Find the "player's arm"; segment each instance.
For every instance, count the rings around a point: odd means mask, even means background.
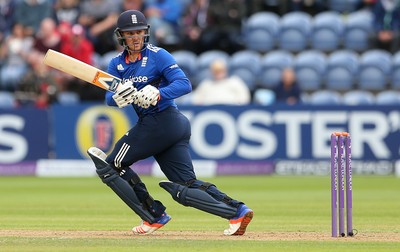
[[[175,64],[169,67],[165,69],[164,68],[163,74],[169,84],[167,86],[160,88],[160,95],[161,99],[175,99],[191,92],[192,91],[192,87],[191,83],[182,70]]]
[[[106,104],[109,106],[117,106],[116,102],[114,101],[112,97],[115,94],[109,91],[107,91],[105,96]]]
[[[155,106],[160,99],[174,99],[179,97],[190,92],[191,90],[191,86],[190,81],[186,77],[183,72],[183,71],[178,68],[176,64],[175,64],[162,73],[165,79],[166,78],[169,84],[165,86],[161,86],[157,88],[149,84],[135,94],[134,104],[146,109],[151,105]]]
[[[159,90],[161,99],[175,99],[180,97],[191,92],[192,90],[192,86],[190,81],[187,77],[183,71],[177,64],[175,60],[172,55],[165,50],[161,50],[157,53],[159,54],[159,59],[157,62],[157,69],[161,72],[163,77],[167,80],[167,86],[162,86]]]
[[[140,90],[136,94],[136,99],[133,103],[143,108],[147,108],[151,105],[156,105],[160,99],[169,99],[171,100],[179,97],[191,92],[192,88],[190,81],[176,63],[173,57],[166,50],[162,49],[157,52],[158,56],[155,62],[157,70],[161,73],[163,79],[165,79],[167,84],[163,84],[157,88],[149,84]]]
[[[107,91],[105,96],[106,104],[109,106],[118,106],[115,101],[112,97],[115,93],[111,92],[112,91]],[[116,63],[115,65],[114,60],[111,60],[108,65],[108,67],[107,72],[115,76],[120,77],[119,73],[116,70]]]

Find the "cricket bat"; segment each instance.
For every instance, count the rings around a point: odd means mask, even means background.
[[[121,81],[121,79],[114,76],[108,73],[88,64],[78,60],[74,58],[59,52],[50,49],[46,52],[43,63],[47,65],[61,71],[69,74],[75,77],[97,86],[103,89],[108,90],[114,92],[117,90],[118,86]]]

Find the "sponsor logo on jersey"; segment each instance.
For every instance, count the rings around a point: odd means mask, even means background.
[[[122,64],[118,64],[117,67],[117,68],[119,71],[123,71],[124,70],[124,66],[123,68]]]
[[[131,81],[135,83],[149,82],[148,81],[148,77],[146,76],[135,76],[129,79],[131,80]]]

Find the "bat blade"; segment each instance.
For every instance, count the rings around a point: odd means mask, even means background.
[[[88,64],[78,60],[74,58],[59,52],[49,49],[46,53],[43,62],[47,65],[65,73],[69,74],[75,77],[97,86],[103,89],[115,92],[119,83],[121,82],[121,79],[114,76],[108,73]]]

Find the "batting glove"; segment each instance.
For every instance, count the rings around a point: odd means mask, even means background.
[[[116,92],[112,97],[120,109],[130,104],[132,104],[135,98],[135,93],[137,93],[137,89],[134,87],[132,82],[130,81],[124,81],[126,82],[122,83],[118,86],[118,90]]]
[[[138,91],[135,95],[134,105],[135,104],[136,104],[141,107],[146,109],[150,107],[150,105],[156,105],[159,99],[159,94],[160,94],[159,90],[155,87],[150,85],[147,85],[142,89]]]

